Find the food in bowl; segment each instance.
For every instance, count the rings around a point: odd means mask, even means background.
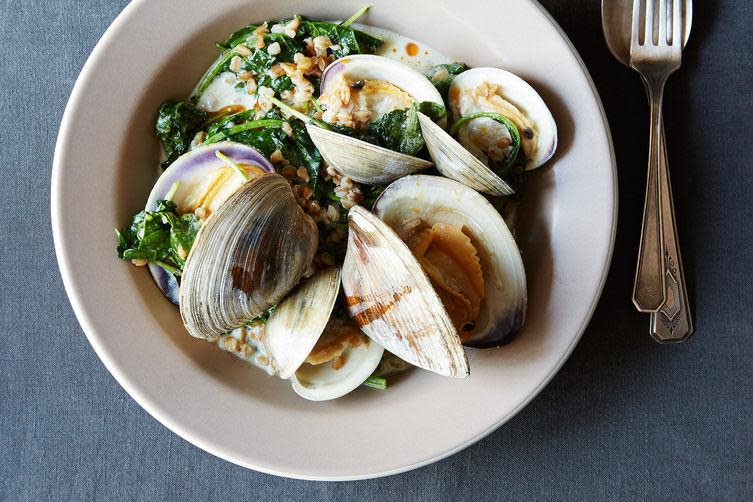
[[[294,391],[308,400],[334,400],[363,385],[384,389],[389,375],[414,366],[459,379],[470,374],[465,348],[489,349],[509,342],[524,324],[527,298],[525,273],[519,250],[506,222],[520,198],[526,171],[548,162],[557,147],[556,124],[537,91],[512,73],[496,68],[469,68],[393,32],[353,23],[367,10],[363,9],[342,24],[297,17],[246,26],[218,46],[222,52],[186,100],[161,105],[154,129],[163,149],[162,171],[144,207],[118,235],[118,257],[149,269],[159,289],[178,307],[188,334],[215,344],[273,375],[291,380]]]

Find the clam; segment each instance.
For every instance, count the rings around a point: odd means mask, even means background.
[[[280,378],[292,380],[293,389],[304,398],[319,401],[337,398],[359,387],[373,372],[380,362],[383,348],[366,338],[349,319],[342,319],[332,315],[339,293],[341,272],[339,268],[330,268],[319,272],[303,282],[278,305],[259,338]]]
[[[249,177],[263,173],[273,173],[274,169],[267,159],[255,149],[238,143],[223,142],[197,148],[185,154],[172,163],[162,174],[154,185],[147,202],[145,209],[152,212],[155,208],[158,200],[163,199],[173,190],[172,198],[181,212],[192,212],[201,207],[205,214],[209,214],[225,200],[245,181],[232,170],[225,161],[216,156],[219,151],[243,169]],[[175,276],[158,266],[150,263],[149,268],[153,278],[162,292],[174,303],[178,304],[178,282]]]
[[[380,56],[370,55],[355,55],[342,58],[332,63],[323,73],[321,83],[321,95],[317,101],[325,108],[322,118],[325,122],[336,125],[347,125],[360,131],[392,111],[410,108],[414,103],[431,102],[444,108],[444,102],[438,91],[424,75],[397,61]],[[344,175],[358,182],[368,184],[382,184],[430,167],[432,163],[425,160],[396,152],[332,131],[318,129],[313,125],[308,125],[309,133],[325,160]]]
[[[403,176],[417,172],[432,167],[432,163],[423,159],[396,152],[370,143],[309,124],[307,129],[312,140],[319,150],[323,158],[341,173],[357,182],[370,185],[376,185],[388,183]]]
[[[223,334],[241,326],[265,312],[284,298],[299,281],[311,264],[318,245],[318,235],[315,222],[300,208],[289,184],[282,176],[275,174],[264,174],[243,185],[224,202],[204,224],[197,235],[183,270],[179,305],[184,324],[191,335],[201,338]]]
[[[429,278],[453,324],[465,345],[478,348],[494,347],[507,343],[522,326],[525,318],[527,295],[525,272],[519,250],[502,217],[486,198],[463,184],[443,177],[418,175],[403,178],[391,184],[375,202],[374,214],[393,230],[398,237],[406,243]],[[365,304],[364,309],[377,307]]]
[[[320,401],[338,398],[361,386],[376,369],[381,361],[384,350],[380,345],[363,335],[351,321],[333,317],[306,361],[297,369],[292,378],[292,385],[295,392],[306,399]]]
[[[475,68],[459,74],[451,83],[448,95],[448,102],[455,121],[453,134],[456,128],[460,143],[483,162],[493,167],[504,168],[516,161],[518,147],[526,159],[525,169],[529,170],[540,166],[553,156],[557,145],[557,128],[551,113],[538,93],[524,80],[510,72],[496,68]]]
[[[264,342],[281,378],[286,379],[290,378],[306,359],[314,347],[327,326],[337,299],[340,287],[340,268],[331,268],[320,272],[307,279],[280,303],[268,321],[264,336]]]
[[[504,196],[513,194],[514,190],[485,164],[479,160],[467,150],[442,128],[425,115],[420,112],[418,116],[420,122],[423,136],[430,154],[438,170],[441,174],[464,184],[476,190],[495,196]]]
[[[429,279],[412,253],[390,227],[362,207],[354,206],[348,215],[349,231],[348,245],[343,267],[343,287],[349,312],[360,328],[375,342],[400,358],[414,365],[443,375],[462,378],[469,374],[468,362],[457,331]]]

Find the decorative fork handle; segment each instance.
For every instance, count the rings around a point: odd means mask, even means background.
[[[651,314],[650,327],[650,334],[658,343],[680,342],[686,340],[693,332],[693,327],[677,232],[669,170],[666,161],[662,166],[660,174],[661,180],[661,204],[665,257],[666,300],[658,312]],[[666,147],[666,141],[662,124],[661,138],[663,155],[667,158]]]
[[[661,143],[662,105],[665,78],[655,81],[643,78],[649,96],[651,115],[648,171],[641,237],[633,294],[633,303],[640,312],[657,312],[665,302],[665,292],[664,261],[661,206],[661,179],[660,172],[666,165],[666,157]]]

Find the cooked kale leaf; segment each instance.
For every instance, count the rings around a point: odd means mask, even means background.
[[[185,264],[185,259],[192,246],[197,233],[201,226],[201,222],[197,219],[193,213],[178,215],[175,204],[168,200],[159,200],[154,212],[142,211],[135,215],[130,225],[117,231],[118,243],[117,253],[119,258],[125,260],[142,259],[162,265],[169,269],[175,269],[179,272]]]
[[[167,158],[162,167],[166,167],[180,156],[188,151],[192,140],[207,118],[207,114],[197,108],[189,102],[182,101],[180,102],[166,102],[160,107],[155,127],[155,131],[167,156]]]
[[[256,81],[258,86],[265,86],[274,90],[278,95],[287,90],[293,89],[294,85],[291,79],[286,75],[276,78],[272,78],[267,72],[258,76]]]
[[[322,162],[322,158],[320,153],[313,143],[303,123],[298,120],[291,120],[290,124],[293,130],[295,145],[299,160],[298,165],[304,166],[307,170],[309,177],[309,184],[314,190],[316,187]]]
[[[456,76],[468,70],[468,66],[463,63],[453,62],[455,63],[441,64],[433,67],[428,77],[440,93],[445,101],[447,103],[447,95],[450,85]]]
[[[319,21],[313,21],[302,18],[297,37],[304,38],[309,37],[314,38],[320,36],[328,36],[334,45],[340,48],[333,50],[333,54],[337,59],[352,54],[372,54],[382,45],[382,41],[367,34],[342,25]]]
[[[419,110],[434,120],[438,120],[446,116],[446,110],[435,103],[422,102],[415,104],[410,108],[399,110],[394,110],[386,114],[368,127],[364,140],[372,142],[394,151],[413,156],[418,156],[426,145],[422,135],[417,113]]]

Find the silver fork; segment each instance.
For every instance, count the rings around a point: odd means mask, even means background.
[[[640,73],[649,97],[651,116],[648,173],[640,246],[633,293],[633,302],[641,312],[658,312],[665,301],[666,295],[664,243],[661,207],[662,180],[661,171],[667,168],[667,159],[661,140],[663,123],[662,112],[664,85],[668,77],[680,67],[683,38],[683,27],[680,9],[680,0],[634,0],[632,16],[632,28],[630,44],[630,66]],[[671,17],[667,9],[669,1],[672,5]]]

